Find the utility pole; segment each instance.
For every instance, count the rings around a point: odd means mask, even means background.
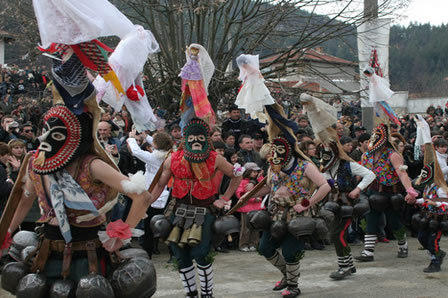
[[[375,18],[378,18],[378,0],[364,0],[364,19],[367,20]],[[373,107],[362,107],[362,121],[363,125],[369,132],[373,130],[374,123],[373,122],[373,116],[374,112]]]

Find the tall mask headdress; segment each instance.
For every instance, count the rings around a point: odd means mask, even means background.
[[[320,99],[309,95],[309,94],[304,93],[299,97],[302,103],[310,121],[314,133],[321,142],[317,147],[317,153],[321,163],[321,171],[325,172],[331,168],[340,159],[348,161],[353,161],[343,149],[336,132],[332,126],[337,123],[337,112],[335,108],[324,102]]]
[[[271,169],[275,172],[279,171],[293,161],[293,157],[298,157],[310,161],[310,160],[298,147],[298,142],[294,132],[299,128],[295,122],[288,119],[281,106],[277,104],[272,105],[266,105],[265,110],[267,114],[268,123],[268,127],[267,129],[271,146],[271,156],[268,158],[271,165]]]
[[[387,142],[389,142],[389,133],[388,128],[385,124],[381,123],[376,127],[374,129],[368,145],[368,151],[372,153],[382,149]]]
[[[415,146],[420,146],[424,145],[424,165],[422,169],[420,174],[415,182],[416,185],[424,186],[429,185],[434,182],[446,192],[448,192],[448,187],[446,184],[442,171],[438,162],[435,150],[433,146],[431,137],[430,128],[428,124],[421,115],[417,115],[417,134],[415,144]]]
[[[334,142],[330,142],[326,144],[322,143],[318,144],[317,149],[317,155],[320,161],[321,165],[321,172],[325,172],[333,167],[333,166],[339,159],[339,155],[340,151],[336,143]]]

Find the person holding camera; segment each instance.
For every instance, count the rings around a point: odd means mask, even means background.
[[[111,134],[111,128],[112,130],[110,123],[106,121],[101,121],[98,125],[98,138],[105,150],[112,158],[115,162],[116,163],[118,163],[119,158],[120,142],[117,138],[113,138]]]

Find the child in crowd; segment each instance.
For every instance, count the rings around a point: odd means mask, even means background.
[[[255,230],[249,225],[248,215],[249,211],[265,209],[262,205],[262,197],[254,197],[250,198],[247,204],[237,210],[241,215],[241,219],[240,221],[241,225],[239,243],[239,249],[244,252],[255,251],[258,244],[259,238],[259,232]],[[243,175],[243,179],[240,184],[236,192],[237,199],[239,199],[246,193],[250,191],[254,188],[257,183],[263,179],[262,172],[261,168],[257,164],[253,162],[248,162],[244,165],[245,171]]]

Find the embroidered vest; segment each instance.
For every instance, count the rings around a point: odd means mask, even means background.
[[[273,191],[276,192],[281,185],[285,185],[288,189],[290,193],[296,197],[304,197],[308,198],[310,196],[309,191],[309,186],[312,184],[304,185],[305,180],[310,181],[304,176],[304,172],[308,162],[299,159],[297,165],[290,175],[287,175],[283,177],[275,173],[272,174],[271,181],[273,187]]]
[[[189,163],[183,160],[184,154],[184,150],[179,150],[171,154],[171,171],[174,177],[172,192],[174,198],[181,199],[190,194],[196,199],[203,200],[210,198],[217,193],[217,188],[214,184],[213,180],[213,176],[215,169],[215,165],[217,153],[215,151],[211,151],[209,157],[205,162],[206,168],[210,174],[207,181],[211,187],[204,187],[193,174]]]
[[[390,155],[395,152],[391,148],[387,148],[381,152],[379,159],[375,163],[374,158],[374,153],[367,152],[363,154],[362,159],[362,165],[373,172],[376,176],[376,183],[386,186],[391,186],[396,184],[400,182],[399,178],[390,160]]]
[[[94,205],[98,210],[111,200],[115,199],[117,193],[115,190],[101,182],[93,180],[90,174],[90,162],[99,157],[92,155],[88,155],[83,158],[80,164],[75,180],[87,194],[92,201]],[[35,173],[32,169],[32,164],[34,157],[33,155],[29,160],[28,169],[29,177],[33,183],[37,196],[42,215],[37,222],[41,223],[45,223],[56,217],[49,197],[48,198],[44,189],[42,176]],[[68,220],[71,225],[79,227],[91,227],[100,225],[106,221],[105,215],[100,215],[91,220],[83,222],[77,222],[76,219],[79,216],[89,214],[89,211],[77,210],[70,209],[65,206]]]

